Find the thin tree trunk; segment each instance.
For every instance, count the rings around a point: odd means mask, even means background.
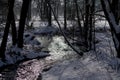
[[[32,0],[29,5],[27,16],[26,21],[26,23],[29,27],[29,23],[31,20],[31,10],[32,6],[31,8],[32,4]]]
[[[16,45],[17,41],[17,31],[15,22],[14,11],[11,16],[12,16],[11,26],[12,32],[12,44],[15,45]]]
[[[89,45],[90,51],[93,47],[93,36],[92,32],[94,27],[94,17],[95,5],[95,0],[93,0],[91,1],[90,12],[90,21],[89,19],[90,25],[89,38]]]
[[[77,0],[75,0],[76,9],[77,15],[78,21],[77,19],[78,23],[81,36],[82,34],[82,28],[79,15],[79,10],[77,2]]]
[[[90,5],[89,4],[89,0],[85,0],[85,16],[84,27],[84,31],[85,43],[86,48],[88,49],[88,36],[89,24],[89,9]]]
[[[67,24],[66,19],[67,21],[66,16],[66,2],[67,4],[66,0],[64,0],[64,27],[65,31],[67,28]]]
[[[48,26],[51,26],[52,24],[52,18],[51,9],[48,5],[47,7],[48,9],[47,13],[48,12],[47,16],[48,18]],[[49,2],[51,1],[47,0],[49,4],[51,3]]]

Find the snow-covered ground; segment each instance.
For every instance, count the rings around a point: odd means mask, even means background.
[[[96,35],[96,39],[100,40],[98,41],[100,42],[96,44],[96,52],[94,51],[90,51],[83,54],[85,55],[81,58],[79,57],[73,57],[74,56],[72,54],[70,55],[69,55],[70,58],[66,60],[67,59],[58,62],[55,64],[53,66],[49,71],[45,72],[43,72],[43,80],[120,80],[120,72],[119,67],[120,69],[119,63],[120,65],[120,60],[115,57],[115,52],[116,54],[114,47],[111,37],[110,33],[104,32],[106,33],[97,33]],[[64,53],[60,52],[62,53],[57,55],[59,55],[58,57],[60,57],[60,55],[64,54]],[[54,53],[56,52],[52,53],[54,55],[57,57],[56,54]],[[75,56],[77,54],[73,53],[74,55]],[[72,56],[72,57],[71,57],[70,56]]]
[[[56,26],[50,27],[44,27],[44,26],[48,25],[43,23],[43,24],[38,21],[34,23],[35,27],[35,29],[29,32],[25,33],[25,34],[27,38],[23,38],[25,39],[25,46],[23,51],[15,47],[11,47],[11,50],[16,51],[21,51],[22,54],[18,54],[14,55],[14,54],[6,56],[7,60],[7,62],[3,63],[1,60],[1,66],[15,63],[19,60],[21,60],[27,58],[31,59],[31,58],[34,60],[25,61],[19,64],[15,64],[17,65],[17,68],[14,64],[11,68],[11,65],[10,67],[2,71],[0,76],[7,80],[11,79],[12,80],[120,80],[120,60],[116,58],[116,54],[113,42],[111,37],[110,30],[108,26],[107,21],[106,23],[103,21],[97,23],[96,26],[100,25],[102,26],[97,27],[96,30],[96,38],[97,42],[96,47],[96,51],[94,51],[84,52],[84,56],[82,57],[79,56],[66,44],[64,39],[63,36],[57,35],[56,36],[52,35],[46,35],[46,32],[51,34],[51,32],[57,33],[58,29],[54,27]],[[33,58],[44,55],[50,55],[48,54],[52,55],[43,59],[34,59]],[[45,37],[41,36],[40,34],[47,36],[48,36],[48,37]],[[10,36],[8,41],[11,41],[11,37]],[[49,52],[49,54],[44,52],[47,51]],[[41,28],[37,28],[39,27],[40,24],[41,26]],[[49,29],[49,30],[46,29],[50,28]],[[49,37],[49,36],[53,36],[51,37]],[[101,31],[102,29],[102,33]]]
[[[69,59],[61,61],[59,61],[55,64],[53,66],[49,71],[45,72],[43,72],[43,80],[120,80],[120,61],[117,57],[116,59],[116,53],[112,39],[109,27],[108,26],[107,21],[105,26],[103,21],[104,27],[98,27],[99,31],[97,30],[95,30],[99,32],[96,32],[96,40],[99,42],[96,45],[96,51],[93,51],[85,52],[83,57],[82,58],[78,57],[74,57],[76,54],[74,53],[68,56],[70,57]],[[62,53],[58,54],[58,59],[60,56],[65,54],[60,51]],[[53,55],[55,55],[55,59],[57,57],[55,53],[57,52],[54,52]],[[102,29],[103,29],[101,33],[100,30]],[[97,23],[96,25],[98,25]],[[107,25],[107,28],[106,26]]]

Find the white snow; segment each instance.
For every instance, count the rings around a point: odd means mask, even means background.
[[[75,54],[75,52],[73,52],[73,51],[65,42],[63,37],[61,36],[55,36],[54,38],[53,36],[53,41],[51,43],[48,47],[48,48],[51,52],[50,51],[51,56],[46,58],[49,59],[57,61],[63,59],[64,59],[71,56],[72,58],[72,56],[75,57],[74,53]]]
[[[49,27],[51,26],[45,27],[47,24],[48,23],[44,23],[34,22],[34,26],[36,27],[39,29],[35,30],[31,33],[26,33],[30,35],[28,38],[24,38],[26,43],[24,46],[23,50],[18,48],[15,46],[12,47],[7,51],[6,56],[6,62],[4,62],[0,60],[0,67],[5,66],[3,65],[13,64],[17,62],[18,61],[26,59],[31,59],[39,57],[49,56],[45,59],[47,61],[45,62],[50,61],[54,64],[50,70],[46,72],[43,72],[43,80],[120,80],[120,61],[117,57],[116,59],[116,53],[112,39],[109,31],[101,32],[103,33],[97,32],[96,35],[96,40],[98,40],[100,42],[96,44],[96,52],[92,51],[91,51],[84,53],[85,55],[81,58],[66,44],[63,37],[61,36],[53,36],[53,38],[48,41],[44,41],[48,39],[47,38],[42,42],[39,37],[38,37],[31,41],[30,39],[35,35],[35,33],[39,34],[43,33],[45,34],[58,31],[55,27]],[[36,63],[32,68],[34,69],[37,74],[34,74],[38,76],[41,68],[39,67],[42,65],[37,65],[40,63]],[[107,22],[103,21],[101,22],[96,23],[96,25],[101,25],[98,29],[103,28],[104,24],[109,30],[108,24]],[[41,50],[36,51],[38,50],[36,49],[41,49],[41,47],[47,47],[50,52],[49,54],[44,52],[41,52]],[[37,45],[33,42],[35,42],[35,40],[39,42],[42,44],[38,45]],[[9,54],[7,53],[11,51],[12,52],[14,51],[18,54],[11,53],[13,54]],[[9,41],[11,40],[11,36],[9,36]],[[21,75],[22,74],[26,74],[21,72],[20,77]],[[38,27],[42,27],[41,28],[40,30]],[[68,24],[70,23],[68,20]],[[28,77],[25,79],[29,79]],[[48,55],[52,55],[50,56]],[[29,76],[28,74],[27,76]],[[19,78],[18,80],[20,80]],[[105,24],[106,23],[106,25]]]
[[[111,34],[109,31],[106,31],[101,33],[99,32],[96,33],[96,39],[100,42],[96,44],[96,52],[94,51],[90,51],[83,54],[85,55],[81,58],[77,57],[76,58],[72,57],[66,60],[61,57],[59,56],[64,56],[64,53],[68,55],[66,56],[70,56],[67,53],[59,51],[61,49],[59,46],[59,49],[54,51],[55,52],[49,53],[52,55],[51,58],[53,60],[57,60],[58,62],[52,66],[52,67],[49,71],[45,72],[42,73],[43,77],[43,80],[120,80],[120,61],[117,57],[116,59],[116,53],[112,39]],[[63,45],[61,40],[63,40],[63,39],[59,37],[57,38],[52,38],[57,42],[53,44],[62,45],[65,49],[67,46],[65,44]],[[51,49],[53,52],[54,47],[58,48],[54,45],[53,49],[52,46],[48,49]],[[76,56],[76,54],[72,53],[73,55]],[[49,59],[49,58],[50,57],[46,58]],[[60,60],[61,58],[63,59],[61,60]]]
[[[54,65],[53,67],[50,71],[43,73],[43,80],[111,80],[111,77],[105,69],[99,65],[99,63],[91,61],[90,62],[90,58],[87,58],[83,60],[79,59],[77,59],[66,61],[60,62]]]
[[[9,47],[9,50],[8,48],[5,54],[5,61],[2,61],[0,58],[0,67],[7,66],[5,65],[15,64],[16,62],[28,59],[29,61],[29,59],[40,58],[48,56],[50,56],[50,54],[46,52],[41,52],[41,50],[37,50],[39,51],[35,50],[38,48],[40,49],[42,47],[38,45],[36,48],[36,45],[25,45],[23,49],[21,49],[16,46]],[[36,49],[33,48],[35,47]]]

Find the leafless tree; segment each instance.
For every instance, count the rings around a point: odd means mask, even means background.
[[[120,26],[118,25],[117,18],[115,15],[116,14],[116,10],[113,11],[110,5],[111,5],[109,0],[100,0],[102,5],[103,10],[105,14],[106,18],[108,21],[111,29],[113,40],[115,44],[115,46],[117,53],[117,57],[120,58]],[[116,3],[117,6],[119,4],[115,2],[117,1],[119,0],[115,0],[115,1],[114,7]]]

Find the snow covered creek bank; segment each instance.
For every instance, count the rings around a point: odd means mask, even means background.
[[[0,77],[0,79],[5,80],[37,80],[38,77],[38,79],[39,80],[40,80],[39,77],[40,78],[39,76],[41,75],[42,71],[49,69],[54,63],[62,60],[63,62],[63,59],[67,59],[73,57],[75,57],[72,50],[70,49],[68,45],[64,43],[64,41],[63,37],[59,36],[52,37],[54,38],[52,39],[51,39],[47,37],[41,37],[37,36],[36,38],[40,43],[41,41],[41,46],[43,47],[42,50],[43,52],[46,51],[50,52],[49,51],[51,52],[48,54],[52,55],[46,58],[38,59],[40,58],[36,59],[30,60],[22,62],[19,64],[12,65],[7,67],[6,69],[2,70]],[[67,56],[71,55],[71,52],[73,56],[69,57]],[[28,47],[31,49],[31,46]]]
[[[52,69],[51,69],[47,72],[42,73],[43,75],[43,80],[120,80],[120,71],[119,73],[120,69],[119,71],[120,66],[119,65],[120,61],[115,56],[115,51],[113,42],[111,38],[111,34],[109,32],[99,33],[100,32],[96,33],[96,40],[98,40],[98,43],[96,45],[96,51],[93,51],[85,52],[83,57],[82,58],[78,57],[74,58],[70,58],[69,60],[65,60],[57,63],[54,65]],[[74,55],[76,55],[75,53]]]
[[[120,72],[119,67],[120,69],[120,63],[119,59],[115,58],[115,55],[114,45],[113,43],[109,32],[105,32],[103,33],[97,32],[96,35],[96,39],[98,43],[96,45],[96,52],[93,51],[85,52],[83,57],[79,57],[65,42],[63,37],[61,36],[55,36],[51,39],[47,39],[49,40],[45,42],[46,38],[36,38],[42,43],[43,40],[43,45],[43,51],[49,50],[51,56],[47,57],[43,59],[35,59],[23,62],[22,63],[10,66],[2,71],[0,77],[1,75],[1,79],[0,80],[120,80]],[[48,44],[49,42],[49,46]]]

